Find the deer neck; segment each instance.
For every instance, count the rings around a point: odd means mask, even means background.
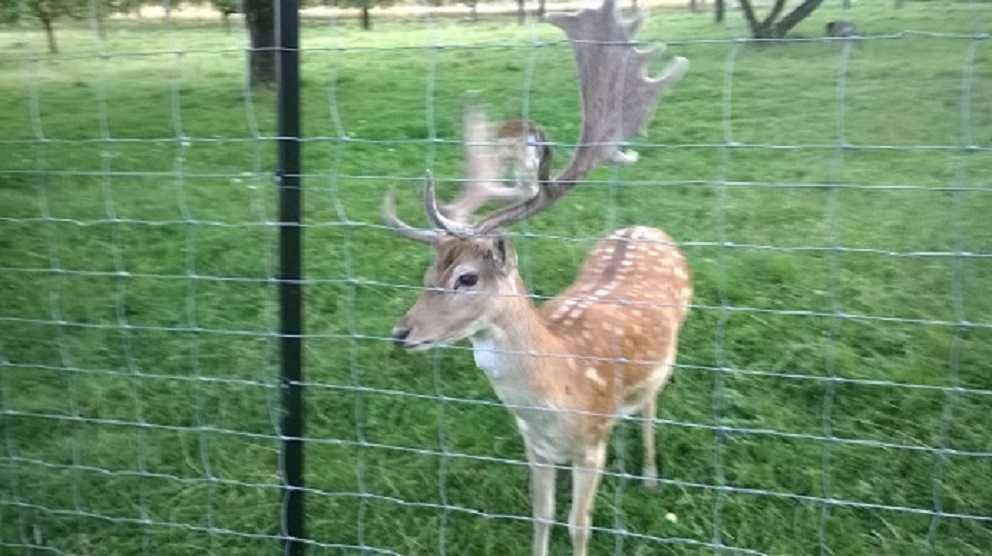
[[[552,337],[544,320],[530,300],[519,276],[515,276],[511,282],[511,286],[501,293],[498,306],[486,325],[471,337],[476,365],[483,370],[492,382],[515,381],[522,379],[535,371],[535,362],[542,358],[528,355],[533,352],[542,352],[547,350]]]

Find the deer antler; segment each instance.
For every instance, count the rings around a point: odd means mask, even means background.
[[[396,214],[394,190],[391,187],[387,192],[384,199],[382,211],[383,218],[387,226],[391,228],[397,234],[406,238],[425,243],[431,244],[437,239],[438,235],[436,231],[427,229],[418,229],[400,220]]]
[[[465,146],[464,161],[464,182],[457,198],[443,207],[444,212],[457,222],[467,222],[478,209],[489,201],[524,201],[533,194],[518,187],[507,187],[499,184],[503,168],[503,162],[496,146],[497,141],[494,131],[494,125],[487,118],[474,93],[469,96],[463,116],[463,138]]]
[[[578,72],[583,110],[583,125],[579,144],[565,169],[532,198],[494,213],[478,225],[478,233],[487,233],[547,208],[581,182],[590,171],[607,160],[625,163],[636,162],[636,152],[619,152],[619,145],[639,133],[643,133],[662,92],[683,77],[688,68],[688,60],[677,56],[659,77],[654,78],[647,76],[647,61],[658,49],[638,50],[631,45],[631,39],[644,20],[643,11],[631,22],[621,22],[617,17],[614,0],[605,0],[598,9],[586,9],[574,14],[550,14],[547,20],[562,29],[572,41]]]
[[[536,195],[525,198],[516,191],[497,191],[490,162],[491,151],[474,150],[471,144],[466,149],[468,183],[459,200],[449,206],[452,213],[461,216],[472,212],[491,199],[517,199],[517,203],[496,211],[472,227],[461,218],[450,218],[442,214],[434,194],[433,184],[429,177],[425,189],[425,207],[430,221],[440,229],[460,237],[484,234],[546,209],[580,183],[590,171],[607,161],[629,164],[637,160],[637,152],[618,150],[627,140],[644,131],[656,107],[661,93],[683,77],[688,68],[688,60],[677,56],[660,76],[652,78],[647,74],[647,62],[659,48],[640,50],[633,47],[632,38],[645,18],[642,11],[630,22],[621,22],[615,11],[615,0],[605,0],[599,8],[582,10],[573,14],[550,14],[547,20],[562,29],[572,41],[580,85],[583,123],[579,143],[566,167],[554,178],[541,184]],[[466,116],[466,140],[479,145],[490,143],[492,133],[483,116],[476,115],[470,109]]]
[[[551,158],[550,150],[543,143],[545,139],[544,133],[532,123],[520,120],[503,123],[498,139],[494,131],[496,126],[489,120],[478,102],[476,93],[468,93],[463,119],[465,152],[464,157],[464,178],[457,199],[436,209],[438,203],[434,195],[435,183],[429,172],[425,179],[424,201],[431,223],[441,230],[454,230],[457,235],[473,234],[470,220],[477,210],[489,201],[518,202],[523,201],[537,194],[538,180],[547,180]],[[542,150],[534,182],[512,186],[500,185],[505,163],[511,162],[501,150],[508,139],[512,141],[514,147],[520,148],[519,141],[531,141],[530,135],[518,130],[521,126],[532,133],[536,133]],[[429,243],[437,238],[436,230],[418,229],[400,220],[396,214],[394,194],[390,189],[385,196],[383,207],[383,217],[387,225],[397,233],[407,238]],[[515,168],[523,162],[515,157],[512,161]],[[503,129],[512,128],[512,132]]]

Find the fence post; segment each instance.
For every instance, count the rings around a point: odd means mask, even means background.
[[[305,528],[303,466],[302,347],[302,298],[301,207],[302,203],[300,151],[301,147],[299,73],[299,23],[298,0],[271,0],[276,2],[278,46],[277,78],[278,84],[278,158],[277,183],[279,190],[279,247],[280,269],[279,275],[281,372],[281,470],[283,474],[282,529],[285,536],[283,552],[285,556],[302,556],[304,550]]]

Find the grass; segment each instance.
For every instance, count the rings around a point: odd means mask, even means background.
[[[641,36],[674,41],[669,51],[690,58],[693,68],[659,109],[637,166],[603,171],[559,205],[515,230],[525,278],[539,296],[563,290],[592,242],[612,228],[635,223],[662,227],[685,245],[696,279],[697,303],[682,336],[677,379],[662,396],[658,430],[664,490],[649,493],[622,473],[638,473],[637,423],[623,423],[613,437],[607,477],[597,499],[595,525],[633,533],[596,532],[592,552],[639,555],[711,553],[710,542],[772,554],[985,554],[992,545],[992,522],[924,513],[992,515],[991,457],[992,254],[992,43],[920,35],[856,43],[849,52],[843,137],[852,145],[895,145],[908,149],[836,149],[841,45],[818,42],[736,46],[729,122],[724,120],[724,85],[732,44],[676,41],[731,34],[701,16],[675,11],[656,14]],[[15,29],[0,33],[0,131],[4,153],[0,163],[0,350],[4,445],[0,478],[0,553],[35,553],[12,546],[27,543],[71,554],[272,554],[278,549],[278,446],[274,433],[277,361],[275,291],[267,281],[276,258],[272,185],[274,98],[263,92],[244,97],[240,35],[226,35],[214,24],[121,23],[111,27],[106,60],[87,29],[60,29],[62,56],[44,56],[42,34]],[[339,25],[311,24],[303,32],[306,203],[306,287],[307,437],[308,528],[316,553],[350,553],[337,545],[367,545],[406,554],[526,554],[530,543],[529,504],[522,444],[505,409],[468,401],[496,399],[463,345],[429,355],[397,353],[382,338],[414,299],[419,279],[430,253],[375,226],[384,188],[399,183],[402,214],[420,220],[416,191],[426,166],[442,179],[459,176],[459,147],[429,138],[458,139],[461,94],[478,88],[500,118],[526,113],[563,142],[577,137],[577,104],[568,46],[393,49],[434,44],[522,44],[559,37],[554,28],[446,22],[379,24],[372,34]],[[921,29],[955,34],[989,28],[992,5],[921,1],[899,9],[857,6],[847,15],[869,34]],[[970,116],[962,120],[962,69],[974,43]],[[796,30],[811,37],[840,13],[824,8]],[[564,475],[559,482],[559,520],[565,521],[569,490]],[[552,552],[568,553],[567,533],[555,528]],[[720,148],[728,122],[735,142],[755,147]],[[905,256],[913,253],[958,251],[987,256]],[[941,454],[904,446],[941,446],[964,452]],[[973,143],[978,150],[913,148]],[[337,141],[336,117],[351,141]],[[747,429],[717,435],[717,425]],[[101,143],[101,130],[122,141]]]

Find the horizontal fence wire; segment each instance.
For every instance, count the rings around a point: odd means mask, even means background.
[[[0,468],[0,547],[5,553],[151,552],[168,544],[215,553],[269,553],[278,543],[297,543],[316,553],[447,554],[472,539],[479,553],[525,553],[531,526],[524,453],[507,416],[492,422],[504,409],[541,412],[547,407],[503,403],[486,387],[466,345],[443,345],[425,359],[393,354],[388,328],[421,292],[448,292],[417,283],[425,259],[410,254],[402,272],[369,263],[395,246],[374,253],[365,242],[391,232],[375,216],[382,184],[400,184],[408,194],[424,180],[419,167],[393,171],[348,163],[349,148],[373,149],[376,157],[389,157],[394,147],[415,147],[426,170],[451,162],[447,150],[465,143],[440,121],[448,110],[440,88],[449,71],[442,54],[526,56],[518,87],[522,117],[536,117],[545,57],[569,51],[569,40],[549,40],[531,20],[528,40],[474,41],[427,16],[427,40],[406,37],[387,45],[348,37],[298,50],[302,57],[327,58],[335,68],[319,88],[331,124],[297,140],[324,158],[296,176],[309,200],[332,208],[298,226],[276,217],[270,157],[279,141],[297,141],[266,128],[257,115],[272,98],[240,83],[247,134],[206,136],[184,103],[191,77],[182,68],[201,57],[239,58],[253,53],[246,31],[236,47],[200,47],[175,21],[164,26],[174,49],[102,39],[52,56],[23,51],[0,54],[0,64],[26,93],[30,134],[0,130],[0,144],[12,154],[0,164],[0,231],[5,247],[32,252],[0,260],[2,295],[9,298],[0,314]],[[907,29],[850,39],[826,37],[751,38],[742,36],[683,39],[652,34],[635,45],[666,43],[670,50],[712,46],[722,65],[717,115],[721,140],[631,141],[643,156],[707,156],[716,173],[696,179],[652,179],[620,169],[581,186],[609,198],[604,227],[632,223],[620,204],[627,192],[665,196],[705,190],[709,231],[673,240],[693,264],[716,268],[700,275],[707,292],[689,304],[694,350],[680,350],[675,381],[661,396],[662,416],[651,421],[661,436],[663,496],[645,505],[653,521],[637,512],[649,494],[628,485],[646,478],[628,469],[635,452],[623,429],[646,421],[639,415],[621,415],[593,527],[596,553],[670,550],[757,555],[788,552],[739,515],[771,501],[811,510],[808,550],[829,554],[846,545],[837,530],[852,511],[938,551],[960,523],[972,527],[976,539],[992,539],[991,507],[967,502],[968,477],[992,465],[992,443],[973,412],[992,409],[992,383],[970,382],[976,364],[966,351],[992,331],[992,313],[969,309],[977,301],[973,273],[992,262],[992,246],[961,223],[969,199],[986,197],[992,186],[965,165],[992,152],[978,103],[987,93],[988,34],[980,1],[950,8],[974,15],[974,32]],[[959,88],[957,140],[853,142],[850,127],[854,60],[866,46],[950,41],[966,54],[945,80]],[[741,58],[752,48],[828,45],[836,95],[821,112],[837,116],[834,142],[740,141],[734,117],[747,109]],[[352,136],[342,85],[354,69],[332,62],[337,55],[387,56],[419,52],[426,68],[416,97],[402,100],[424,108],[425,137]],[[897,237],[851,238],[843,229],[847,194],[949,200],[948,242],[909,246]],[[948,308],[854,302],[844,281],[855,256],[872,265],[903,263],[950,269]],[[728,217],[734,192],[822,195],[823,239],[738,237]],[[729,279],[735,259],[808,256],[826,265],[828,280],[819,304],[741,296]],[[162,60],[162,76],[144,76],[168,96],[171,135],[118,130],[113,73],[141,59]],[[42,99],[54,73],[83,62],[94,65],[95,134],[49,133],[68,105],[52,108]],[[851,326],[894,335],[917,351],[947,349],[944,366],[925,376],[894,372],[872,357],[845,361]],[[536,244],[547,241],[578,253],[611,231],[588,226],[541,226],[539,218],[508,233],[520,250],[522,274],[529,285],[548,282]],[[819,327],[802,333],[822,351],[795,361],[736,361],[734,319],[784,318],[765,327],[767,350],[791,328]],[[900,176],[893,182],[842,174],[851,156],[939,155],[952,160],[954,177],[930,183],[923,176]],[[830,170],[816,179],[734,179],[735,156],[750,153],[811,153],[829,162]],[[878,491],[844,484],[860,461],[852,456],[928,462],[923,490]],[[299,226],[304,236],[330,233],[333,268],[308,251],[306,277],[285,281],[276,270],[278,231]],[[751,456],[761,469],[780,473],[770,443],[779,442],[812,454],[809,485],[786,480],[771,486],[737,466]],[[808,414],[785,420],[740,408],[748,380],[767,389],[821,396],[788,407]],[[302,336],[278,332],[277,289],[287,284],[306,288],[308,323]],[[310,469],[305,487],[288,486],[280,479],[276,449],[286,441],[305,445]],[[277,400],[286,386],[307,392],[307,434],[284,435]],[[278,344],[289,337],[307,339],[308,379],[279,382]],[[844,414],[850,389],[861,392],[894,417],[883,425],[852,427]],[[277,505],[285,490],[307,493],[308,528],[303,539],[289,534]],[[157,241],[178,244],[179,264],[135,263],[132,241],[152,249]],[[222,146],[244,150],[244,169],[219,160],[216,169],[190,159],[201,149]],[[114,151],[151,148],[168,169],[138,170]],[[221,216],[202,191],[233,192],[251,205]],[[691,441],[702,445],[704,472],[692,472],[674,462]],[[616,360],[535,349],[497,353],[612,363]],[[931,398],[939,409],[925,426],[909,427],[909,417]],[[231,270],[212,263],[236,248],[249,260]],[[122,194],[136,191],[165,192],[143,207]],[[303,32],[337,32],[339,23],[304,22]],[[739,12],[730,9],[729,33],[745,34]],[[537,304],[557,298],[542,287],[525,296]],[[499,477],[499,489],[474,489],[489,473]],[[658,109],[666,127],[676,118],[667,113],[678,91]],[[438,184],[456,188],[466,180],[438,173]],[[660,305],[619,299],[604,302],[632,308]],[[563,154],[582,145],[554,140],[550,145]],[[241,234],[215,245],[208,233]],[[374,202],[348,194],[356,183]],[[864,467],[865,481],[886,472]],[[595,411],[557,410],[578,415],[603,416]],[[97,209],[64,212],[68,203]],[[975,433],[967,443],[959,435],[962,426]],[[175,204],[169,217],[155,203]],[[256,292],[250,303],[235,290]]]

